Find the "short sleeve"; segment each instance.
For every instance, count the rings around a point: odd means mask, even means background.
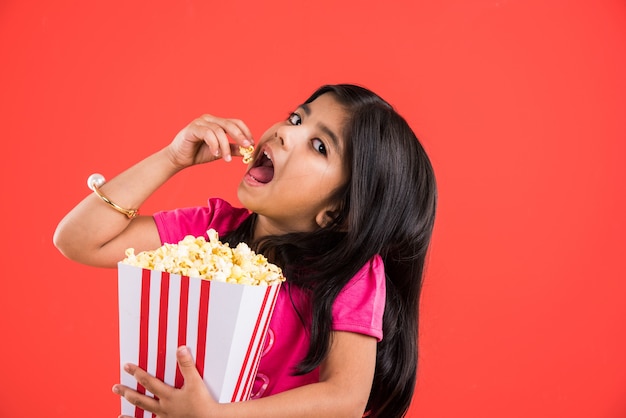
[[[208,229],[213,228],[222,236],[236,229],[249,215],[249,211],[244,208],[234,208],[227,201],[217,198],[213,198],[208,201],[207,206],[182,208],[168,211],[162,211],[158,212],[153,215],[162,243],[176,243],[183,239],[186,235],[201,236],[207,237],[206,233]]]
[[[377,255],[362,267],[339,294],[333,306],[333,330],[354,332],[375,337],[379,342],[383,337],[382,323],[385,305],[385,276],[384,265],[381,257]]]

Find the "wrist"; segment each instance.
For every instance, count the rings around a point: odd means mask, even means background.
[[[190,166],[191,165],[180,161],[180,159],[176,157],[177,155],[176,151],[173,148],[172,143],[162,149],[156,154],[158,158],[163,160],[163,163],[167,170],[170,176],[172,176]]]

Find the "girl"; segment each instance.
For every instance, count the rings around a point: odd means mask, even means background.
[[[120,384],[112,390],[132,403],[161,417],[394,417],[404,416],[412,398],[416,376],[419,296],[424,265],[435,218],[436,188],[433,170],[425,151],[404,119],[384,100],[367,89],[353,85],[330,85],[321,87],[287,117],[267,130],[256,144],[254,157],[238,188],[238,197],[244,208],[234,208],[221,199],[210,199],[207,207],[187,208],[137,217],[121,208],[136,208],[160,186],[179,171],[190,166],[240,155],[238,148],[255,142],[243,121],[204,115],[183,129],[170,144],[104,184],[97,194],[89,195],[60,222],[53,242],[66,257],[92,266],[115,267],[129,246],[140,252],[178,241],[186,235],[204,236],[208,228],[215,228],[225,242],[235,245],[242,240],[283,268],[287,281],[280,291],[251,401],[219,405],[210,396],[185,346],[176,353],[186,382],[180,390],[169,386],[132,364],[125,369],[156,397],[148,397]]]

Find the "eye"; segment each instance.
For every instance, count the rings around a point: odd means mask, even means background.
[[[296,113],[291,113],[288,118],[288,122],[292,124],[293,125],[301,125],[302,121],[300,116]]]
[[[317,138],[312,140],[312,144],[314,149],[318,152],[323,155],[326,155],[327,153],[326,147],[324,143],[319,139],[318,140]]]

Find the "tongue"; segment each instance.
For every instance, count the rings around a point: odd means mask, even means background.
[[[267,183],[271,181],[273,177],[274,173],[274,169],[270,166],[259,166],[250,169],[249,174],[260,183]]]

